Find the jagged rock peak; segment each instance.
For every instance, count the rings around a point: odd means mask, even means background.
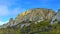
[[[36,21],[42,19],[52,19],[52,17],[57,13],[53,11],[55,10],[43,8],[34,8],[29,10],[28,10],[21,14],[19,14],[16,18],[16,22],[26,21],[27,20],[32,21]]]
[[[6,25],[6,26],[3,27],[12,26],[20,26],[18,27],[22,26],[20,27],[24,26],[27,26],[29,24],[30,25],[32,23],[38,24],[36,23],[39,22],[43,21],[47,19],[47,20],[51,20],[52,18],[52,17],[57,13],[53,11],[55,10],[43,8],[35,8],[28,10],[20,14],[19,13],[15,20],[12,18],[11,17],[9,21]]]
[[[60,22],[60,9],[59,9],[56,15],[56,19]]]
[[[12,18],[10,18],[9,22],[15,20]]]
[[[60,22],[60,9],[59,9],[55,16],[52,18],[51,23],[52,24],[54,24],[55,21],[57,21],[57,23]]]

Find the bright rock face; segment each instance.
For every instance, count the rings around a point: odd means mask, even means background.
[[[27,25],[26,26],[31,23],[33,23],[37,24],[35,23],[40,22],[47,19],[47,20],[51,20],[52,18],[56,13],[53,11],[55,10],[43,8],[33,8],[35,9],[31,9],[26,11],[25,12],[18,15],[15,20],[12,19],[12,17],[6,25],[9,26],[16,26],[14,25],[23,26],[21,24]],[[28,24],[26,24],[27,22]]]
[[[50,19],[54,16],[55,12],[51,9],[39,8],[35,8],[37,9],[32,9],[27,11],[23,13],[18,15],[16,18],[16,20],[17,22],[29,20],[30,21],[35,21],[43,19]],[[41,17],[42,17],[42,18],[41,19]]]
[[[57,13],[53,18],[51,22],[51,24],[53,24],[55,20],[59,22],[60,22],[60,8]]]
[[[56,17],[57,21],[59,21],[60,23],[60,10],[58,10]]]

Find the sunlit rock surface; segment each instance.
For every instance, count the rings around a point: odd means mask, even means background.
[[[24,24],[25,25],[25,23],[34,23],[37,24],[35,23],[40,22],[46,20],[51,20],[52,18],[52,17],[57,13],[53,11],[55,10],[43,8],[35,8],[33,9],[27,10],[24,12],[20,14],[18,14],[18,15],[15,19],[14,21],[12,17],[7,24],[7,26],[17,26],[18,25],[23,26],[20,24]],[[26,24],[27,25],[29,24]]]

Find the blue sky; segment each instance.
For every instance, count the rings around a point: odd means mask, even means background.
[[[10,18],[14,18],[20,13],[24,12],[26,10],[33,8],[45,8],[52,9],[56,11],[59,9],[60,9],[60,0],[0,0],[0,25],[1,25],[8,22]]]

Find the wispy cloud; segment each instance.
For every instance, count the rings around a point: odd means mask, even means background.
[[[0,21],[0,25],[7,23],[9,21],[2,22],[4,21]]]
[[[4,23],[3,20],[6,20],[1,17],[10,16],[14,17],[14,16],[18,15],[19,12],[20,14],[21,9],[20,11],[20,7],[16,7],[11,10],[10,11],[10,7],[13,8],[11,6],[15,5],[13,6],[18,5],[15,3],[19,0],[0,0],[0,19],[3,19],[1,20],[0,21],[0,25],[1,25],[9,21],[7,19]],[[9,17],[8,19],[10,19]]]
[[[15,3],[20,0],[0,0],[0,16],[4,16],[11,15],[15,15],[19,13],[20,11],[20,7],[16,7],[13,6],[18,5]],[[14,10],[9,10],[9,9],[13,7],[11,7],[12,5],[14,8],[12,9]]]

